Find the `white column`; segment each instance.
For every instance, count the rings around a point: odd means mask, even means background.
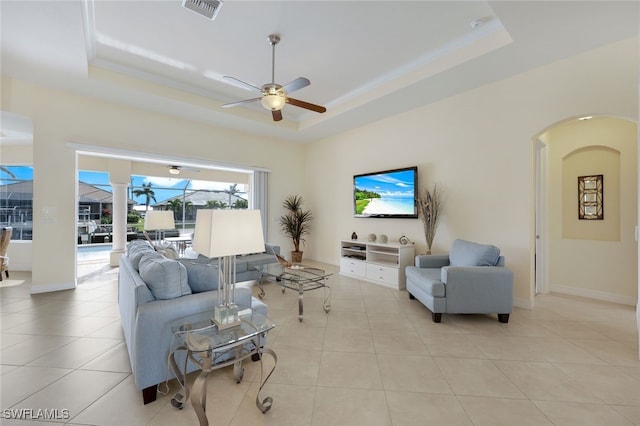
[[[128,183],[111,183],[113,194],[112,219],[112,250],[110,253],[110,266],[119,266],[120,256],[125,253],[126,239],[127,209],[127,191]]]

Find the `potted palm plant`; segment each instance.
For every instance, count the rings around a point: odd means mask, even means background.
[[[310,222],[312,218],[311,212],[302,210],[303,200],[301,196],[291,195],[284,200],[283,205],[287,213],[280,217],[280,226],[285,235],[291,239],[293,243],[294,249],[292,253],[292,263],[300,263],[302,260],[303,251],[300,250],[301,243],[305,243],[304,236],[310,233]]]

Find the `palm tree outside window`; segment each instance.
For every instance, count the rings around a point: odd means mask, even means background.
[[[134,189],[132,192],[135,197],[141,196],[145,196],[145,213],[148,212],[151,201],[157,202],[155,197],[155,193],[151,187],[152,186],[151,182],[146,184],[143,184],[141,189]]]

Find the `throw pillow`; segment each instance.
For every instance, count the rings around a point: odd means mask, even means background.
[[[143,256],[139,263],[139,273],[141,277],[145,282],[156,299],[171,299],[192,293],[187,281],[187,273],[184,265],[175,260],[168,259],[157,253],[152,252]]]
[[[156,247],[156,251],[165,257],[169,259],[178,259],[179,255],[178,254],[174,248],[169,246],[170,247],[162,248]]]
[[[188,284],[193,293],[197,293],[214,290],[217,290],[218,286],[218,267],[217,263],[212,264],[208,262],[204,263],[198,262],[191,259],[181,259],[177,261],[182,264],[186,268],[188,280]]]
[[[196,259],[199,257],[199,253],[195,251],[192,247],[187,247],[184,252],[183,257],[183,258],[190,259]]]
[[[279,246],[273,244],[267,243],[265,243],[265,253],[266,253],[274,255],[279,255],[280,253]]]
[[[496,246],[476,243],[458,239],[453,243],[449,256],[450,260],[450,266],[495,266],[499,260],[500,250]]]
[[[154,249],[151,245],[147,244],[145,245],[140,245],[132,247],[129,251],[128,257],[129,257],[133,266],[136,271],[139,271],[139,263],[142,257],[146,254],[155,253]]]
[[[141,247],[151,247],[151,245],[145,240],[132,240],[127,244],[126,251],[127,255],[130,255],[131,251]]]

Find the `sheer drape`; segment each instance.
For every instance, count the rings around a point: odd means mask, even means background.
[[[252,175],[251,182],[252,205],[251,208],[260,210],[261,214],[262,224],[265,241],[268,241],[268,237],[267,233],[268,229],[268,199],[267,195],[268,183],[268,172],[264,171],[254,171]]]

